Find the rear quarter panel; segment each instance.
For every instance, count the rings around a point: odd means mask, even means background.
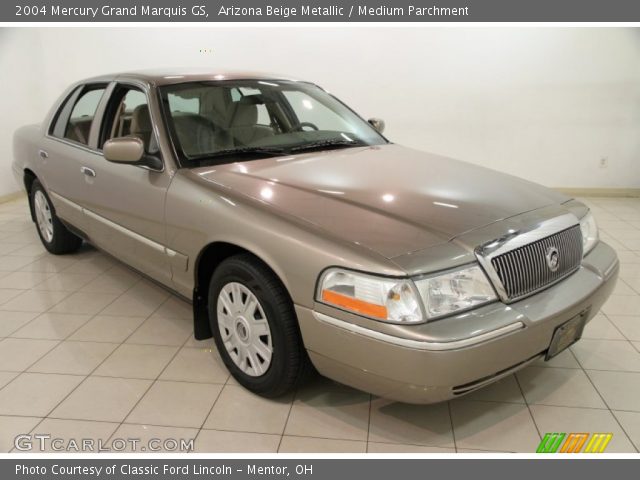
[[[48,111],[42,123],[23,126],[16,130],[13,137],[13,156],[12,169],[20,184],[24,186],[23,178],[24,176],[24,170],[28,168],[34,172],[42,184],[47,188],[47,181],[43,175],[41,162],[39,156],[39,150],[45,148],[46,132],[54,116],[62,103],[69,95],[80,83],[78,82],[68,87],[58,98]]]
[[[37,174],[38,166],[37,162],[40,145],[42,138],[42,131],[40,125],[28,125],[20,128],[14,133],[13,140],[13,154],[12,171],[17,182],[24,188],[24,172],[27,168],[33,171]]]

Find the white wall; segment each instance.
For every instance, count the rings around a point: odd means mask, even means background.
[[[12,158],[12,141],[13,133],[17,127],[27,123],[39,122],[46,110],[44,106],[49,100],[42,86],[42,81],[34,73],[35,66],[42,61],[43,50],[41,47],[39,35],[24,29],[20,32],[13,29],[0,28],[0,197],[16,191],[20,188],[15,182],[10,169]]]
[[[161,67],[210,66],[212,70],[244,70],[276,72],[314,81],[336,94],[364,116],[382,116],[387,122],[387,135],[392,141],[470,161],[555,187],[640,187],[640,30],[612,28],[454,28],[287,27],[271,28],[194,27],[190,28],[37,28],[0,30],[0,112],[0,196],[17,189],[9,175],[11,133],[22,123],[39,121],[66,85],[81,78],[114,71]],[[598,167],[602,157],[608,158],[608,168]],[[211,49],[213,53],[200,53],[201,49]]]

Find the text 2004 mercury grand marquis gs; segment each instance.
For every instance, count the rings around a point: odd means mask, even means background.
[[[471,392],[542,358],[550,359],[580,338],[584,325],[596,314],[614,287],[619,267],[615,251],[600,240],[593,217],[585,205],[546,188],[488,169],[391,144],[381,134],[382,120],[365,121],[337,99],[314,84],[263,75],[154,72],[105,76],[79,82],[62,95],[42,125],[22,127],[15,135],[13,169],[29,193],[32,217],[45,247],[53,254],[72,253],[86,240],[193,302],[195,337],[200,339],[213,336],[225,364],[239,383],[259,395],[276,396],[294,388],[313,365],[322,375],[380,396],[413,403],[437,402]]]

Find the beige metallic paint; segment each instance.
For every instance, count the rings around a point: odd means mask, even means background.
[[[165,130],[155,89],[159,85],[187,81],[238,78],[283,78],[250,74],[217,75],[203,72],[190,75],[168,72],[102,76],[89,81],[109,83],[109,92],[118,80],[137,86],[146,93],[164,168],[160,171],[107,162],[97,147],[98,126],[95,121],[86,148],[47,135],[46,129],[58,106],[53,108],[42,126],[23,127],[14,136],[14,173],[19,177],[29,168],[44,184],[60,217],[84,233],[95,244],[187,298],[192,297],[200,254],[206,247],[227,243],[246,249],[266,262],[283,282],[295,304],[305,345],[316,367],[327,376],[383,396],[418,403],[443,400],[452,396],[451,387],[492,375],[533,358],[548,346],[554,327],[589,307],[593,316],[615,285],[617,262],[614,252],[602,242],[586,259],[580,271],[543,292],[510,305],[497,302],[438,321],[411,326],[386,324],[350,314],[315,301],[316,279],[325,268],[335,266],[399,277],[446,269],[475,261],[474,248],[509,232],[571,213],[578,219],[587,211],[583,205],[542,187],[472,165],[392,145],[325,152],[194,169],[178,169],[175,153]],[[426,348],[411,348],[380,342],[379,338],[397,338],[412,342],[425,342]],[[483,342],[473,342],[473,337],[485,338],[520,321],[525,327]],[[468,347],[430,351],[428,344],[461,344]],[[84,165],[97,173],[92,179],[79,171]],[[106,94],[96,113],[99,119],[106,105]],[[318,315],[334,318],[337,322],[320,321]],[[355,332],[337,325],[354,325]],[[46,150],[48,158],[41,157],[38,150]],[[381,198],[391,194],[392,202]]]
[[[106,141],[103,147],[104,153],[104,158],[109,161],[116,163],[128,163],[137,162],[141,160],[144,154],[144,146],[141,139],[133,137],[124,137],[122,138],[114,138]]]

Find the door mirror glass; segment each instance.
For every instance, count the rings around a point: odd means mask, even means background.
[[[103,149],[105,159],[111,162],[129,164],[137,164],[143,159],[144,153],[144,145],[142,139],[135,137],[119,137],[117,138],[113,138],[105,142]]]
[[[382,134],[385,128],[385,121],[379,118],[370,118],[369,120],[368,118],[368,123],[372,125],[375,130]]]

